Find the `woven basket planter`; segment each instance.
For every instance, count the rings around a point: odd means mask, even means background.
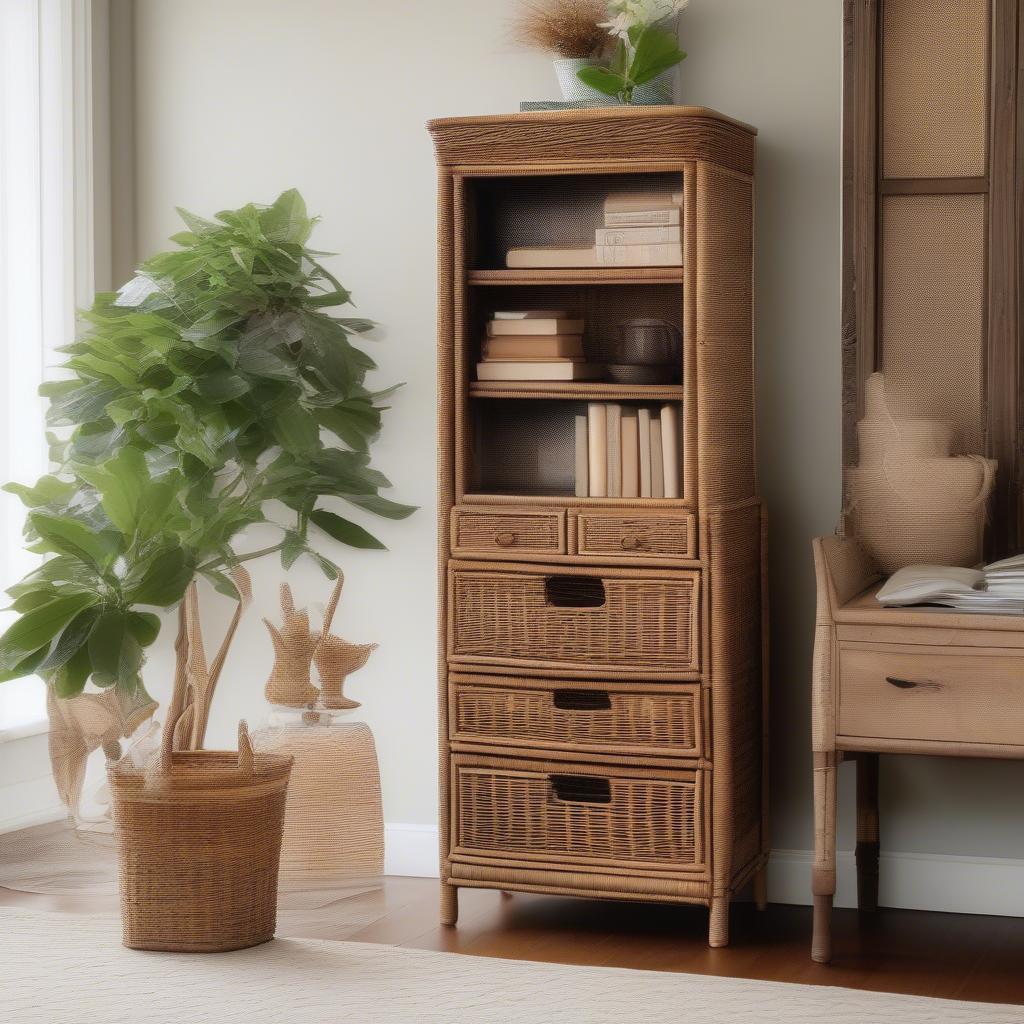
[[[264,753],[254,754],[244,723],[239,726],[239,751],[172,751],[166,742],[156,765],[139,770],[126,758],[108,767],[118,852],[124,946],[135,949],[187,952],[216,952],[250,947],[271,940],[276,926],[277,885],[286,793],[292,762],[291,757]],[[168,721],[167,735],[174,733]]]

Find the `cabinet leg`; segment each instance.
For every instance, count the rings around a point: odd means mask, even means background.
[[[759,912],[767,909],[767,865],[763,865],[756,870],[753,879],[753,896],[756,908]]]
[[[835,751],[814,751],[815,852],[812,881],[814,903],[812,959],[820,963],[827,963],[831,958],[831,913],[836,884],[836,817],[838,756]]]
[[[718,948],[727,946],[729,942],[729,900],[727,896],[717,896],[712,898],[710,906],[709,925],[709,947]]]
[[[857,806],[856,855],[858,898],[858,908],[862,911],[874,912],[878,906],[880,832],[879,827],[879,756],[875,754],[858,754],[857,765]]]
[[[458,888],[442,881],[440,888],[440,917],[442,925],[454,926],[458,919]]]

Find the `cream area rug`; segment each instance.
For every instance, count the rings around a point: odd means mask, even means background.
[[[478,1024],[914,1024],[1022,1024],[1024,1008],[885,995],[852,990],[617,969],[527,963],[357,943],[283,938],[253,949],[221,954],[185,955],[128,951],[119,944],[119,920],[111,915],[72,915],[4,908],[0,913],[0,1019],[11,1024],[289,1024]]]

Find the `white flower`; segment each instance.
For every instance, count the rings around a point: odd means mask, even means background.
[[[606,28],[613,37],[626,38],[630,29],[636,26],[644,27],[658,23],[680,12],[688,7],[690,0],[610,0],[608,7],[610,18],[609,22],[601,23],[601,27]]]

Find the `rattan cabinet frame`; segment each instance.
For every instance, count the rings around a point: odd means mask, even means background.
[[[710,908],[709,943],[727,945],[729,900],[753,880],[756,901],[763,907],[768,846],[764,545],[765,517],[755,475],[752,295],[754,129],[704,108],[666,106],[530,113],[431,121],[438,166],[439,634],[441,912],[444,923],[456,924],[458,888],[475,887],[598,898],[704,904]],[[473,402],[498,398],[543,401],[681,402],[681,498],[675,499],[592,498],[474,491]],[[474,347],[487,295],[568,296],[593,296],[624,286],[677,304],[684,340],[680,384],[645,388],[600,384],[483,384],[473,381]],[[476,243],[480,196],[535,175],[550,183],[562,175],[568,189],[588,176],[677,175],[684,195],[683,268],[604,267],[574,270],[506,270],[480,264]],[[608,607],[576,609],[536,628],[538,580],[551,576],[607,582]],[[662,710],[685,693],[687,744],[638,745],[629,729],[602,746],[587,736],[608,737],[627,706],[641,707],[640,725],[668,733]],[[503,703],[476,732],[450,720],[449,702],[474,682]],[[502,840],[493,830],[501,814],[519,830]],[[652,832],[644,801],[652,801],[665,833]],[[472,850],[459,843],[462,834],[477,836]],[[521,838],[535,829],[537,852]],[[587,715],[605,715],[589,731]],[[474,784],[461,794],[459,778]]]

